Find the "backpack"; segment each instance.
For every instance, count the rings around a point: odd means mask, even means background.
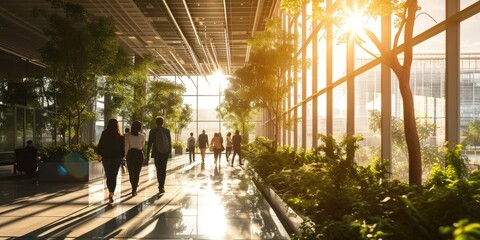
[[[188,147],[195,147],[195,138],[191,137],[193,138],[189,138],[188,141]]]
[[[157,150],[161,153],[167,153],[171,151],[169,142],[166,135],[163,130],[162,128],[157,128],[155,139],[155,143]]]

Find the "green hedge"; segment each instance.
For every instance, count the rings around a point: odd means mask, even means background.
[[[295,239],[451,239],[469,239],[453,234],[462,230],[461,221],[480,222],[480,171],[469,173],[465,156],[460,155],[461,145],[452,150],[444,149],[445,155],[444,167],[436,166],[423,187],[411,186],[399,181],[386,178],[386,168],[378,158],[373,160],[371,165],[363,167],[355,164],[354,155],[361,137],[346,137],[338,144],[332,136],[320,136],[323,143],[315,149],[294,151],[291,147],[276,147],[272,141],[264,138],[258,138],[243,148],[244,157],[249,161],[249,168],[262,177],[265,184],[272,186],[293,208],[306,218],[302,234],[291,236]],[[469,230],[480,231],[479,225],[471,224]]]
[[[42,161],[47,162],[75,161],[84,160],[89,161],[93,161],[97,160],[96,147],[95,145],[84,144],[72,145],[71,146],[65,145],[66,146],[60,145],[55,145],[44,145],[39,148],[39,153]]]

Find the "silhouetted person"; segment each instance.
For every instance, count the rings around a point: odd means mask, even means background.
[[[38,151],[34,146],[34,144],[32,140],[28,140],[25,149],[24,148],[25,154],[26,159],[22,159],[25,161],[25,173],[32,177],[36,175],[35,174],[37,169],[37,160],[39,159],[38,155]]]
[[[142,123],[138,121],[134,121],[131,127],[132,131],[125,134],[125,148],[126,158],[129,175],[129,179],[131,184],[132,190],[132,196],[134,196],[138,193],[136,193],[139,181],[139,178],[144,159],[143,148],[145,144],[145,134],[141,133],[142,127]]]
[[[226,151],[225,155],[228,163],[229,159],[229,158],[231,154],[233,145],[232,144],[231,132],[229,132],[227,133],[226,142]]]
[[[217,159],[218,160],[220,164],[221,158],[221,154],[223,145],[223,138],[222,138],[220,133],[215,133],[214,136],[211,141],[211,145],[213,146],[214,158],[215,164],[217,163]]]
[[[148,142],[147,155],[146,153],[147,159],[150,155],[150,149],[152,149],[152,157],[153,157],[157,173],[157,178],[158,184],[159,194],[165,193],[165,187],[164,189],[166,174],[166,168],[168,159],[171,154],[171,138],[170,131],[163,127],[164,121],[164,117],[156,117],[156,122],[157,128],[150,130]],[[153,144],[154,145],[153,150],[152,148]]]
[[[239,161],[239,165],[243,165],[242,163],[241,146],[242,138],[240,134],[239,135],[239,130],[237,130],[236,129],[235,134],[232,138],[233,152],[232,160],[232,164],[231,164],[233,167],[235,155],[236,156],[238,153]]]
[[[206,133],[205,135],[205,130],[202,130],[202,135],[201,133],[198,137],[198,145],[200,149],[202,162],[204,162],[205,158],[206,150],[207,148],[209,143],[208,139],[208,135]]]
[[[108,122],[107,127],[102,133],[99,141],[98,146],[99,161],[102,161],[106,176],[107,180],[107,187],[109,191],[109,204],[113,203],[113,197],[116,186],[116,181],[121,162],[125,155],[125,146],[124,137],[121,132],[120,127],[116,119],[110,119]]]
[[[193,131],[192,133],[191,131],[190,136],[187,140],[187,144],[189,155],[189,162],[191,163],[195,161],[195,144],[196,140],[194,136],[193,135]]]

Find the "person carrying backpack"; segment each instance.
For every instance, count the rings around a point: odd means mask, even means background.
[[[157,178],[158,184],[159,194],[165,193],[165,187],[164,189],[166,174],[166,169],[168,158],[171,157],[171,139],[170,130],[163,127],[164,121],[164,117],[156,117],[155,121],[156,121],[157,128],[151,129],[149,133],[148,144],[146,156],[148,160],[150,156],[150,150],[152,149],[151,157],[153,157],[157,173]]]
[[[189,155],[189,161],[190,163],[195,162],[195,146],[196,140],[194,136],[193,135],[193,131],[192,133],[191,131],[190,136],[187,140],[187,144]]]

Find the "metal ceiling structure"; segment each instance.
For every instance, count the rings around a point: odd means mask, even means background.
[[[84,6],[89,13],[95,16],[105,16],[114,19],[120,43],[132,56],[141,57],[150,54],[163,65],[162,75],[208,75],[218,71],[228,74],[243,66],[248,59],[248,48],[247,41],[255,32],[264,30],[265,20],[271,17],[277,0],[101,0],[70,0]],[[39,50],[48,40],[43,33],[46,26],[44,20],[32,16],[33,8],[50,9],[50,4],[44,0],[16,0],[0,2],[0,51],[20,57],[24,60],[42,66]]]

